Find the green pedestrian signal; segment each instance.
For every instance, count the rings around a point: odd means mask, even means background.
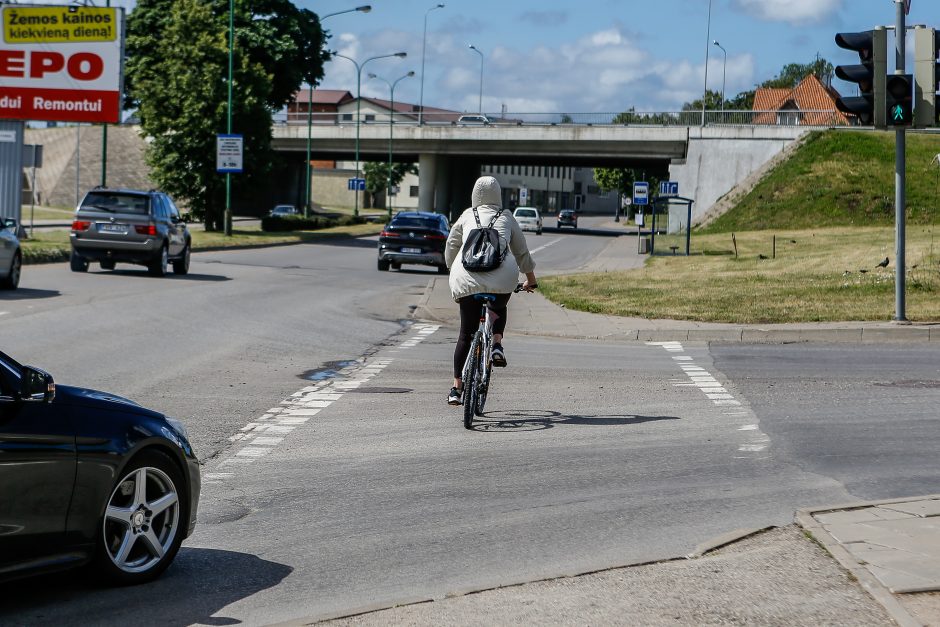
[[[913,76],[909,74],[900,75],[896,74],[886,76],[885,102],[887,114],[887,127],[904,127],[913,125]]]

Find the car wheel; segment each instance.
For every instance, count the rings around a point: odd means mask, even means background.
[[[173,268],[174,274],[180,275],[184,275],[188,274],[190,265],[190,244],[186,243],[184,250],[180,258],[173,261]]]
[[[167,274],[168,268],[168,249],[166,244],[164,243],[158,255],[151,263],[148,267],[150,274],[157,277],[163,277]]]
[[[537,229],[536,231],[536,235],[540,235],[542,234],[542,230],[541,229]]]
[[[0,287],[7,289],[13,290],[17,288],[20,280],[22,265],[22,260],[21,253],[17,250],[12,260],[9,272],[5,278],[0,281]]]
[[[390,264],[387,260],[379,259],[377,263],[377,267],[379,271],[388,271],[390,266]]]
[[[116,266],[115,261],[111,260],[101,260],[99,263],[102,270],[114,270]]]
[[[70,255],[70,269],[74,272],[87,272],[89,264],[87,259],[77,253],[73,250]]]
[[[391,268],[396,271],[401,269],[401,264],[399,263],[393,263],[395,262],[391,263]]]
[[[137,455],[121,474],[122,478],[116,482],[105,506],[98,533],[96,564],[103,575],[112,582],[124,585],[140,584],[154,579],[168,567],[179,550],[189,518],[189,504],[185,493],[182,473],[172,459],[162,452],[150,450]]]

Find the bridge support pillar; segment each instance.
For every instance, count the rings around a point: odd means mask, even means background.
[[[428,212],[435,210],[435,191],[437,176],[438,155],[432,154],[419,154],[419,210]]]

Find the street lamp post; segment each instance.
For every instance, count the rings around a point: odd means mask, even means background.
[[[360,122],[361,100],[361,75],[363,67],[369,62],[374,60],[393,57],[404,58],[408,55],[406,52],[391,53],[393,54],[380,55],[368,58],[360,64],[350,57],[333,52],[332,56],[343,58],[353,62],[357,70],[357,87],[356,132],[355,153],[356,169],[355,179],[359,180],[360,152]],[[354,192],[355,198],[354,213],[354,217],[358,217],[359,213],[359,190],[357,184]]]
[[[415,75],[414,70],[409,72],[390,83],[387,79],[380,77],[373,73],[368,74],[369,79],[379,79],[389,85],[390,89],[389,137],[389,150],[387,176],[387,194],[386,196],[388,204],[387,210],[389,220],[392,216],[392,182],[393,146],[394,95],[395,88],[400,81]]]
[[[229,0],[229,35],[228,66],[227,101],[227,134],[232,135],[232,108],[233,56],[234,34],[234,0]],[[224,223],[223,230],[225,236],[232,236],[231,186],[231,173],[226,171],[226,197],[224,215]]]
[[[710,26],[711,18],[712,0],[709,0],[708,6],[707,21],[706,44],[705,67],[705,75],[702,105],[702,126],[705,126],[705,116],[707,93],[707,85],[708,69],[710,45]]]
[[[308,84],[308,104],[307,127],[306,158],[306,181],[304,203],[304,218],[309,217],[309,212],[311,208],[311,179],[312,175],[311,156],[312,111],[312,102],[314,86],[312,80]],[[367,13],[371,11],[371,5],[364,5],[357,7],[332,13],[319,17],[321,23],[327,18],[342,14],[353,12],[358,12]]]
[[[712,44],[720,49],[723,53],[723,75],[721,95],[721,108],[722,114],[724,110],[725,96],[726,75],[727,53],[724,47],[715,39]]]
[[[421,71],[420,90],[419,103],[418,122],[419,126],[423,124],[423,91],[425,71],[425,57],[426,49],[427,27],[427,21],[429,13],[434,10],[443,8],[446,6],[442,3],[440,3],[435,6],[427,10],[424,19],[424,25],[422,51],[422,62]]]
[[[482,106],[483,88],[483,72],[484,56],[482,52],[472,44],[469,44],[469,49],[473,50],[480,55],[480,80],[479,99],[478,110],[481,115],[483,112]]]

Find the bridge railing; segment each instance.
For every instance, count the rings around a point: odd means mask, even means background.
[[[422,124],[428,126],[556,126],[571,125],[594,126],[844,126],[848,124],[844,116],[835,110],[793,110],[771,111],[733,110],[709,110],[704,112],[699,111],[595,113],[486,113],[486,122],[479,121],[477,114],[425,112],[422,117]],[[305,112],[279,112],[273,116],[275,124],[326,126],[338,126],[355,124],[355,113],[315,112],[309,115]],[[419,125],[418,114],[413,112],[377,113],[361,112],[360,125]],[[463,115],[469,116],[469,120],[460,120]]]

